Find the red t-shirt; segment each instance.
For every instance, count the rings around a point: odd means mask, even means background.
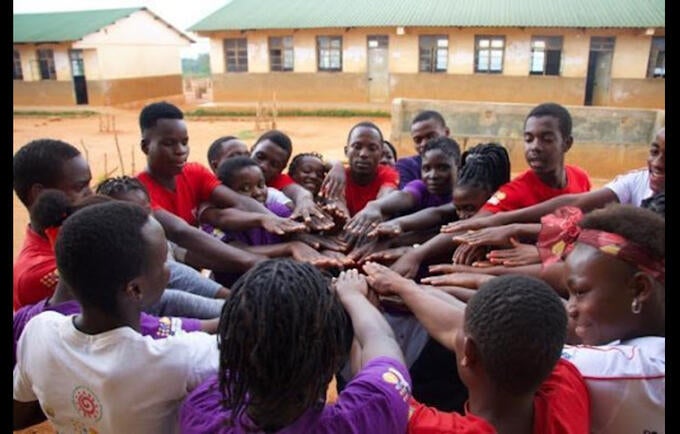
[[[59,279],[57,272],[56,259],[54,252],[48,240],[42,237],[27,225],[24,242],[21,250],[13,267],[13,306],[15,311],[23,306],[34,304],[43,299],[52,295],[55,289]]]
[[[382,187],[391,187],[398,188],[399,176],[397,171],[391,167],[379,165],[377,175],[372,182],[366,185],[359,185],[354,182],[351,177],[349,168],[345,168],[346,179],[345,196],[347,207],[350,213],[350,216],[354,216],[358,212],[364,208],[369,201],[376,199],[379,192]]]
[[[175,191],[171,191],[157,182],[146,171],[140,173],[136,176],[146,187],[150,196],[152,210],[161,208],[178,216],[194,227],[197,223],[197,212],[200,204],[209,200],[214,189],[221,184],[215,175],[202,165],[198,163],[187,163],[180,174],[175,177]]]
[[[276,188],[274,189],[282,190],[286,187],[296,182],[287,174],[280,173],[272,179],[267,185],[269,187]]]
[[[588,174],[583,170],[575,166],[565,165],[565,169],[567,180],[567,184],[565,188],[559,189],[555,189],[548,186],[530,169],[520,174],[509,182],[503,185],[491,196],[482,209],[494,213],[502,211],[507,211],[519,209],[537,204],[557,196],[565,194],[588,192],[591,186]]]
[[[583,434],[589,432],[590,424],[590,400],[586,385],[582,376],[574,365],[563,359],[559,359],[551,374],[540,386],[534,397],[534,411],[533,434]],[[447,433],[466,434],[491,434],[497,432],[495,428],[485,420],[470,413],[466,404],[466,414],[442,412],[412,400],[408,429],[408,434],[442,434]]]

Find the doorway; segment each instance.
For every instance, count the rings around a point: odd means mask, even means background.
[[[605,106],[609,104],[610,100],[611,70],[615,41],[615,37],[591,37],[586,84],[586,89],[584,105],[589,106]]]
[[[69,56],[73,81],[76,104],[80,105],[84,105],[88,104],[87,86],[84,68],[84,63],[82,54],[82,50],[69,50]]]
[[[388,58],[389,54],[388,45],[389,37],[386,35],[372,35],[367,37],[367,71],[369,102],[381,103],[389,101],[389,79]]]

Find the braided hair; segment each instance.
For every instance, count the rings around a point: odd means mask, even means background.
[[[296,170],[298,165],[299,165],[301,160],[306,157],[316,158],[320,160],[323,165],[324,161],[323,157],[320,153],[314,152],[303,152],[305,153],[300,153],[294,156],[292,160],[289,165],[288,171],[289,175],[293,174]]]
[[[230,422],[234,423],[245,410],[262,431],[275,431],[290,424],[306,410],[316,405],[323,405],[327,385],[346,359],[352,339],[351,322],[338,299],[330,289],[330,280],[312,265],[288,259],[270,259],[260,263],[241,276],[232,287],[232,295],[225,301],[218,327],[218,340],[220,351],[219,383],[224,406],[232,411]]]
[[[506,183],[510,180],[510,159],[507,150],[501,145],[497,143],[481,143],[463,152],[461,159],[462,168],[460,171],[456,186],[477,188],[482,189],[488,192],[489,196],[495,192],[500,186]]]
[[[118,194],[137,190],[142,191],[149,199],[149,195],[148,191],[142,182],[137,178],[126,176],[120,176],[106,179],[97,185],[96,189],[96,193],[116,198]]]

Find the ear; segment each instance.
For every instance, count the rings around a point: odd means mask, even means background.
[[[445,136],[448,137],[450,136],[450,129],[447,127],[446,126],[444,130],[445,132]]]
[[[465,367],[469,369],[473,369],[479,362],[479,355],[476,343],[473,338],[468,335],[464,335],[463,340],[462,356],[460,362],[461,366]]]
[[[348,156],[348,152],[349,148],[346,144],[344,147],[344,150],[345,156]]]
[[[631,280],[631,289],[633,298],[638,298],[642,302],[648,301],[652,296],[654,292],[655,285],[654,278],[648,274],[641,271],[637,271],[633,276]]]
[[[29,190],[28,195],[28,199],[29,207],[35,202],[41,192],[45,189],[44,185],[43,185],[39,183],[34,183],[36,184],[32,184]]]
[[[149,143],[148,139],[144,138],[140,141],[141,151],[146,155],[148,155],[148,151]]]
[[[126,296],[131,299],[137,301],[135,302],[141,303],[143,295],[138,279],[134,279],[128,283],[124,290]]]
[[[564,139],[563,153],[566,153],[571,147],[573,143],[573,135],[572,137],[571,135]]]

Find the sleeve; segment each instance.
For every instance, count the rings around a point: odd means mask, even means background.
[[[293,203],[291,199],[278,189],[272,187],[268,187],[268,193],[266,201],[267,204],[274,203],[280,203],[284,205],[288,205]]]
[[[36,324],[40,323],[40,320],[36,321],[29,321],[26,326],[17,343],[16,356],[16,363],[13,372],[13,399],[22,402],[30,402],[39,400],[33,391],[32,384],[29,375],[23,367],[28,365],[28,356],[25,342],[33,340],[33,335],[39,327],[36,330]]]
[[[598,378],[603,380],[607,378],[649,378],[665,376],[665,358],[658,357],[641,347],[633,345],[608,345],[602,346],[572,345],[565,345],[562,354],[562,358],[567,360],[576,366],[584,378]],[[665,355],[665,346],[663,353]]]
[[[411,381],[408,371],[404,365],[389,357],[379,357],[368,362],[358,374],[351,380],[340,394],[333,408],[334,415],[343,421],[337,420],[338,426],[349,423],[359,432],[370,432],[375,434],[402,433],[406,431],[409,407],[408,402],[411,398]]]
[[[636,172],[632,172],[616,176],[611,182],[610,182],[605,185],[605,187],[613,191],[616,195],[620,203],[625,204],[629,204],[633,202],[633,192],[635,185],[638,181]]]
[[[187,391],[193,390],[209,376],[217,372],[219,365],[219,352],[216,334],[215,336],[204,332],[194,332],[177,335],[171,339],[178,339],[184,342],[185,348],[179,348],[176,354],[184,353],[186,358],[185,363],[189,370],[187,378]]]
[[[199,331],[201,328],[200,320],[196,319],[175,317],[159,317],[143,313],[140,315],[140,333],[145,336],[150,336],[154,339],[161,339],[187,332]]]
[[[17,278],[14,290],[16,299],[15,308],[36,303],[41,300],[52,295],[59,280],[59,277],[56,268],[56,258],[53,256],[49,258],[45,256],[43,260],[31,266],[21,273]]]
[[[266,206],[271,212],[280,217],[287,218],[292,214],[292,210],[288,207],[287,206],[277,202],[273,202],[271,203],[266,205]]]
[[[445,412],[419,403],[412,398],[410,405],[408,428],[408,434],[448,434],[452,433],[461,434],[497,434],[495,428],[482,419],[474,416],[465,416],[455,412]]]
[[[228,414],[222,405],[222,396],[218,386],[218,380],[217,375],[212,375],[189,394],[183,401],[179,410],[179,424],[182,433],[189,434],[208,434],[221,433],[225,431],[225,424]]]
[[[198,163],[194,163],[185,167],[187,177],[188,177],[196,182],[197,189],[199,197],[199,201],[204,202],[209,201],[212,193],[217,186],[222,185],[219,180],[212,172],[202,165]]]
[[[422,207],[423,197],[427,189],[426,186],[422,180],[414,180],[406,184],[401,190],[410,194],[414,197],[415,201],[419,208]]]
[[[287,174],[281,173],[271,180],[268,186],[281,190],[290,185],[295,183],[293,179]]]
[[[394,169],[390,167],[384,166],[381,165],[379,174],[381,183],[381,188],[386,187],[392,187],[397,188],[399,184],[399,173]]]
[[[522,208],[524,205],[521,199],[523,195],[522,193],[524,184],[521,179],[517,179],[503,185],[492,195],[482,207],[482,209],[493,213],[518,209]]]

